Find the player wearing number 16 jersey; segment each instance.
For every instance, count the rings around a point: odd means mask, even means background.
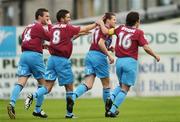
[[[10,103],[7,108],[8,110],[9,117],[12,119],[15,119],[15,109],[14,111],[16,101],[19,95],[26,83],[28,79],[32,74],[36,80],[37,80],[40,88],[45,82],[44,78],[45,72],[45,65],[44,65],[42,53],[43,53],[42,48],[43,50],[43,45],[42,45],[44,40],[49,40],[48,33],[43,27],[45,25],[47,25],[50,18],[48,10],[44,8],[41,8],[36,11],[35,16],[36,21],[32,24],[28,25],[25,29],[22,35],[22,46],[21,44],[22,50],[22,55],[21,55],[18,67],[18,81],[15,85],[10,98]],[[48,116],[41,110],[41,106],[44,98],[43,96],[38,98],[37,97],[36,107],[33,113],[34,116],[37,116],[46,118]]]
[[[129,12],[126,18],[126,25],[120,25],[115,31],[117,37],[115,49],[115,54],[117,58],[116,63],[116,72],[119,82],[119,86],[115,88],[110,97],[109,101],[106,102],[110,103],[114,103],[107,107],[109,107],[109,111],[106,115],[106,117],[116,117],[115,111],[121,104],[124,100],[128,91],[129,91],[130,87],[134,85],[136,78],[137,74],[137,70],[138,62],[137,64],[138,54],[138,47],[143,47],[143,48],[146,52],[147,53],[152,56],[158,61],[160,60],[160,57],[153,52],[148,45],[148,43],[146,39],[144,38],[144,34],[142,30],[138,29],[140,23],[139,14],[136,12]]]

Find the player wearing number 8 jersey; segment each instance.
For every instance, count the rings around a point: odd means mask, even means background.
[[[158,61],[160,60],[160,57],[151,50],[146,39],[144,37],[144,33],[142,30],[138,29],[140,23],[139,14],[136,12],[129,12],[126,18],[126,25],[121,25],[117,28],[116,28],[115,32],[117,36],[116,44],[115,49],[115,54],[117,58],[116,63],[116,73],[118,77],[119,82],[119,86],[116,87],[113,91],[110,97],[111,98],[107,100],[107,103],[112,103],[108,106],[109,110],[109,111],[106,115],[106,117],[116,117],[115,111],[121,104],[124,100],[128,91],[129,91],[130,87],[134,85],[136,78],[137,74],[137,70],[138,62],[137,64],[138,54],[138,47],[143,47],[143,48],[146,52],[147,53],[152,56]]]
[[[28,79],[32,74],[36,80],[37,80],[39,85],[38,88],[45,83],[44,77],[45,73],[45,65],[44,65],[42,53],[43,53],[42,48],[43,50],[43,46],[42,44],[44,40],[49,40],[49,38],[47,30],[43,28],[43,26],[48,24],[50,18],[48,10],[44,8],[41,8],[36,11],[35,16],[36,21],[32,24],[28,25],[25,29],[22,35],[22,43],[21,48],[22,46],[22,52],[18,66],[18,83],[16,83],[12,92],[10,99],[10,103],[7,108],[8,110],[9,117],[12,119],[15,119],[15,111],[14,109],[16,101],[21,91],[25,85]],[[46,118],[48,116],[41,110],[41,106],[44,99],[43,95],[42,97],[37,98],[36,107],[33,113],[34,116],[37,116]]]

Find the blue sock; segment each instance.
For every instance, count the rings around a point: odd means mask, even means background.
[[[121,90],[120,86],[117,86],[111,93],[110,97],[112,101],[114,101],[116,97]]]
[[[40,87],[42,88],[37,89],[37,91],[33,94],[33,98],[37,98],[44,95],[48,93],[48,89],[44,86]]]
[[[84,84],[80,84],[76,89],[73,95],[73,99],[75,102],[76,98],[78,98],[79,97],[87,91],[88,91],[88,87]]]
[[[67,92],[66,93],[66,100],[67,98],[67,97],[71,97],[71,99],[73,95],[73,91],[69,91]],[[73,114],[69,112],[68,111],[67,109],[67,114],[65,115],[71,116]],[[67,105],[67,100],[66,103]]]
[[[119,93],[116,97],[112,106],[110,110],[112,113],[115,113],[116,109],[121,105],[124,100],[126,96],[127,92],[123,91],[119,92]]]
[[[69,97],[71,97],[71,99],[73,95],[73,91],[70,91],[66,92],[66,98]]]
[[[106,100],[110,95],[110,88],[103,88],[103,99],[104,102],[105,104]]]
[[[44,95],[40,96],[38,96],[36,100],[36,104],[35,109],[34,111],[38,113],[41,112],[41,107],[43,103],[44,99]],[[39,89],[43,87],[42,85],[39,85],[38,88]]]
[[[15,85],[10,98],[10,103],[14,108],[15,106],[16,101],[19,96],[19,95],[23,88],[23,86],[19,84],[15,84]]]

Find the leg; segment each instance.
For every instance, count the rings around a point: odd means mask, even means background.
[[[39,113],[41,111],[41,107],[43,103],[44,99],[44,95],[37,97],[34,111],[35,112]],[[38,85],[38,89],[44,87],[42,85]]]
[[[87,91],[92,88],[96,75],[95,74],[95,67],[94,69],[93,63],[97,63],[93,61],[93,58],[96,57],[89,54],[92,52],[88,52],[85,58],[85,70],[84,68],[85,76],[85,82],[83,82],[79,85],[78,86],[75,91],[73,97],[74,102],[76,99],[77,98],[79,97]]]
[[[15,85],[10,98],[10,104],[7,106],[8,114],[11,119],[15,119],[15,110],[14,109],[16,101],[19,96],[19,95],[22,90],[28,79],[28,77],[19,77],[18,79],[18,83],[16,84]]]
[[[14,108],[15,106],[15,104],[18,97],[21,91],[25,85],[28,79],[28,77],[19,77],[18,79],[18,83],[16,84],[15,85],[10,98],[10,103]]]
[[[118,94],[121,90],[121,86],[117,86],[111,93],[110,97],[108,98],[107,98],[105,106],[106,110],[105,117],[108,111],[109,111],[112,106],[113,102]],[[117,116],[119,113],[119,112],[117,109],[115,113],[116,113]]]
[[[114,101],[116,97],[121,90],[120,84],[119,86],[116,86],[114,90],[113,88],[112,94],[111,92],[110,98],[113,102]]]
[[[73,84],[67,84],[65,85],[66,95],[66,107],[67,113],[65,117],[68,118],[73,118],[74,117],[73,113],[73,109],[74,101],[72,100],[73,92]]]
[[[40,113],[42,109],[41,108],[42,105],[44,100],[44,95],[39,95],[41,96],[37,95],[36,104],[36,108],[35,106],[34,112],[39,113]],[[38,90],[38,89],[43,88],[44,90],[43,86],[44,88],[46,81],[43,79],[38,79],[38,85],[39,83],[38,87],[37,92]],[[47,91],[46,91],[42,94],[47,93]],[[45,88],[45,90],[46,90],[46,89]],[[35,95],[34,94],[34,96],[35,96]]]
[[[105,116],[107,116],[107,112],[109,111],[112,106],[113,102],[110,98],[110,85],[109,80],[110,82],[109,78],[101,78],[101,79],[103,86],[103,98],[105,105]],[[115,114],[118,115],[119,113],[118,109],[117,111],[116,109]]]
[[[105,104],[105,116],[106,114],[110,109],[112,105],[112,101],[110,99],[110,85],[109,80],[110,82],[109,77],[105,78],[101,78],[101,80],[103,87],[103,100]]]
[[[123,71],[122,64],[124,63],[121,63],[119,59],[117,59],[116,64],[116,73],[119,81],[122,81],[122,77]],[[110,97],[111,101],[115,101],[114,100],[119,92],[121,91],[121,84],[120,82],[118,87],[117,85],[114,90],[113,88],[113,92],[112,90]]]
[[[89,75],[85,77],[85,81],[79,85],[76,89],[74,93],[73,98],[74,101],[79,97],[89,90],[90,89],[91,89],[94,83],[95,77],[95,75]]]
[[[48,60],[47,71],[45,74],[45,68],[44,63],[42,59],[42,57],[41,56],[39,60],[36,60],[37,64],[36,62],[35,64],[31,66],[31,70],[33,71],[33,75],[37,80],[39,85],[41,85],[34,94],[30,94],[26,99],[25,104],[25,108],[28,109],[29,109],[30,106],[34,98],[35,100],[36,98],[36,106],[34,111],[33,114],[35,116],[46,118],[47,118],[47,115],[42,111],[41,106],[43,102],[44,98],[44,95],[51,91],[52,88],[56,79],[56,75],[55,70],[54,72],[52,65],[53,67],[53,61],[52,63],[51,56]],[[44,79],[46,76],[47,81]]]
[[[49,117],[47,115],[41,108],[44,98],[44,95],[51,91],[51,90],[53,86],[55,81],[47,81],[43,84],[46,86],[41,86],[41,87],[37,89],[37,91],[33,94],[28,95],[28,96],[25,101],[25,108],[28,109],[29,109],[29,108],[32,103],[33,99],[36,99],[36,106],[32,114],[33,114],[33,116],[44,118],[45,118]]]
[[[124,101],[128,91],[129,91],[130,87],[130,86],[123,84],[121,85],[122,89],[118,94],[115,99],[111,108],[107,114],[106,117],[116,117],[116,113],[115,113],[117,109],[122,103]]]
[[[95,76],[93,75],[88,75],[90,76],[86,76],[85,81],[84,83],[80,84],[77,88],[73,94],[72,90],[73,91],[72,89],[74,89],[70,87],[72,86],[68,87],[71,89],[67,89],[66,87],[66,91],[68,90],[70,91],[66,93],[67,107],[67,111],[66,118],[72,118],[73,116],[73,110],[74,102],[77,98],[78,97],[79,97],[87,91],[87,90],[92,88],[94,82]]]
[[[110,98],[110,85],[109,80],[110,82],[109,77],[105,78],[101,78],[101,80],[103,87],[103,98],[104,104],[109,96]]]
[[[117,95],[109,112],[108,113],[108,117],[116,117],[115,111],[117,110],[117,109],[122,103],[125,99],[127,93],[132,85],[134,85],[136,79],[137,71],[137,61],[135,59],[131,58],[118,58],[116,62],[116,73],[118,77],[120,83],[121,89],[121,90]]]
[[[33,94],[29,94],[25,100],[25,109],[27,109],[28,110],[32,103],[33,99],[41,99],[38,97],[41,97],[48,93],[49,92],[50,92],[53,86],[55,81],[46,81],[45,86],[41,86],[43,87],[37,89],[37,91]]]

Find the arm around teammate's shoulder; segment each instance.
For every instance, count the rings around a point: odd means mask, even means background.
[[[108,35],[113,35],[115,32],[115,28],[107,28],[104,23],[102,19],[100,19],[95,22],[100,26],[101,30],[103,33],[103,34]]]
[[[79,33],[85,32],[89,32],[88,31],[95,28],[96,27],[96,23],[92,23],[94,24],[91,24],[80,27],[80,29]]]

